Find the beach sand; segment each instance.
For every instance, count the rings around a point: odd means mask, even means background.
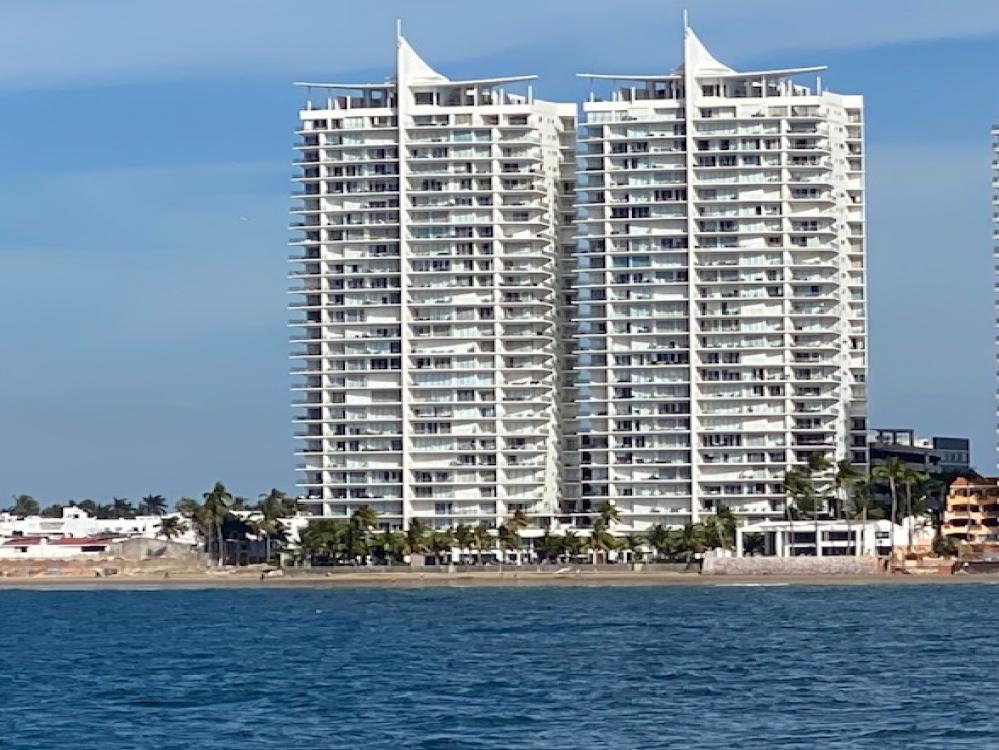
[[[695,573],[614,571],[555,573],[508,569],[504,571],[448,572],[339,572],[327,575],[322,573],[313,575],[298,573],[291,575],[261,578],[259,571],[211,572],[162,575],[146,574],[117,575],[106,577],[60,575],[0,578],[0,589],[135,589],[248,588],[271,589],[375,588],[565,586],[590,587],[615,586],[730,586],[761,587],[783,585],[830,586],[857,585],[938,585],[999,584],[999,574],[922,575],[886,574],[856,575],[810,575],[804,576],[760,575],[752,576],[702,575]]]

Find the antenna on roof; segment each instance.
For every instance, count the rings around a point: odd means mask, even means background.
[[[398,42],[402,37],[402,19],[397,17],[396,22],[396,41]]]
[[[682,26],[685,32],[689,28],[688,19],[688,12],[686,8],[684,8],[681,13],[682,15]]]

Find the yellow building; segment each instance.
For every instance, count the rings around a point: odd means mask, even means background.
[[[943,522],[942,534],[955,540],[978,544],[999,542],[999,477],[983,477],[976,479],[958,478],[950,485]]]

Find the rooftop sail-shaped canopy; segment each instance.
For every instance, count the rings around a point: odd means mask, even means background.
[[[654,82],[682,79],[688,69],[695,78],[783,78],[805,73],[818,72],[827,69],[823,66],[778,69],[762,71],[737,71],[721,62],[708,50],[685,20],[683,30],[683,62],[669,74],[604,74],[582,73],[578,77],[593,79]]]
[[[397,38],[398,52],[398,75],[406,84],[435,83],[443,83],[448,81],[449,79],[431,68],[416,52],[405,37],[400,34]]]
[[[710,53],[697,36],[691,27],[685,25],[684,32],[684,62],[677,68],[676,72],[683,72],[689,69],[695,75],[723,75],[735,73],[733,69],[720,62]]]

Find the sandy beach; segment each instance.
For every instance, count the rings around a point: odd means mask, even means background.
[[[172,574],[168,577],[149,574],[102,577],[86,576],[41,576],[0,578],[0,589],[125,589],[256,588],[263,589],[475,587],[562,586],[592,587],[615,586],[731,586],[758,587],[800,585],[808,586],[907,585],[950,585],[999,584],[999,574],[954,575],[909,575],[899,574],[786,576],[782,575],[743,576],[664,572],[569,572],[561,574],[546,572],[505,570],[454,573],[438,572],[414,573],[360,572],[309,575],[303,574],[262,578],[258,572]]]

